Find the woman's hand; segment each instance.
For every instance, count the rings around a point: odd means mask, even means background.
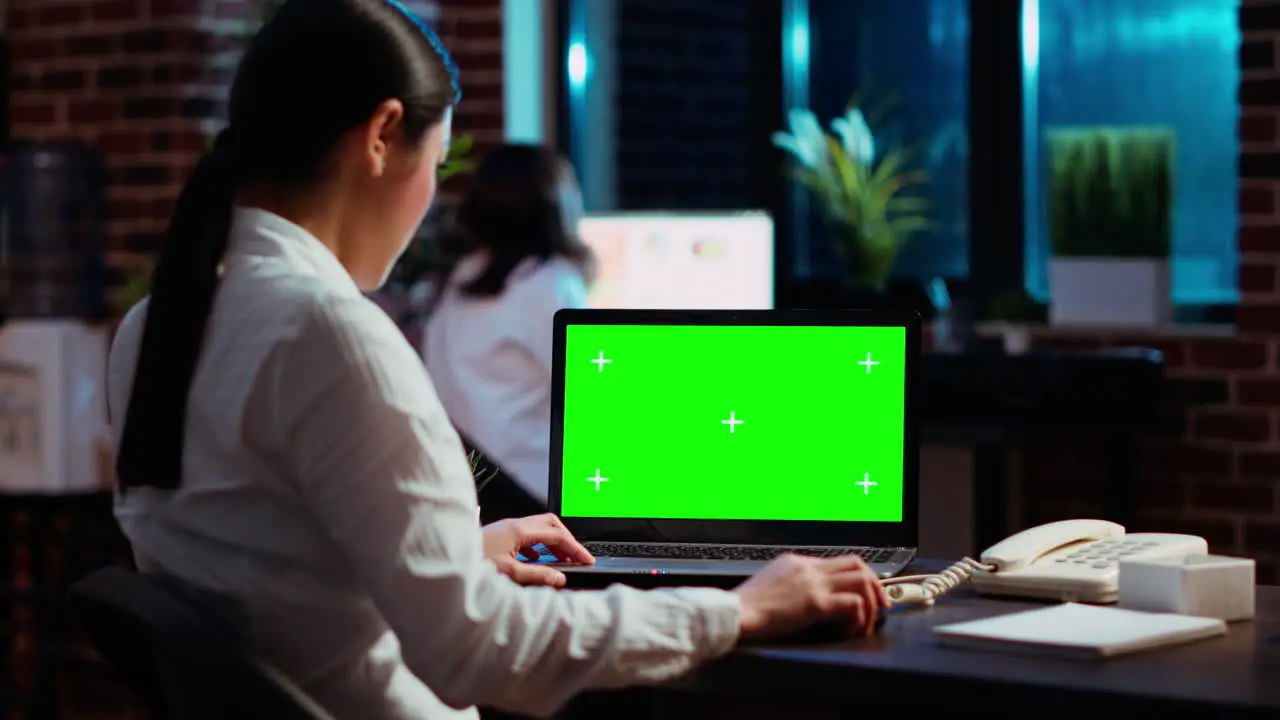
[[[549,513],[523,518],[502,520],[483,527],[485,555],[505,574],[522,585],[544,585],[562,588],[566,582],[565,574],[553,567],[520,561],[518,554],[535,561],[540,555],[535,545],[545,546],[550,553],[560,561],[593,565],[596,559],[572,535],[557,516]]]
[[[874,635],[880,610],[889,606],[889,600],[879,579],[860,556],[852,555],[823,559],[794,555],[782,555],[736,589],[741,601],[741,637],[745,640],[777,638],[795,633],[822,621],[845,617],[849,618],[850,636]]]

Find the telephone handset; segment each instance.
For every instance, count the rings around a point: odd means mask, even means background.
[[[1027,529],[1000,542],[985,551],[980,557],[983,564],[994,566],[997,572],[1016,572],[1022,570],[1050,551],[1076,543],[1105,540],[1125,535],[1125,528],[1119,524],[1103,520],[1076,519],[1056,522]]]
[[[892,578],[884,582],[893,604],[932,604],[934,599],[968,579],[979,593],[1100,604],[1117,602],[1120,560],[1209,554],[1204,538],[1183,534],[1145,533],[1126,534],[1123,526],[1104,520],[1075,519],[1056,522],[1028,529],[992,546],[976,560],[966,558],[938,574]]]

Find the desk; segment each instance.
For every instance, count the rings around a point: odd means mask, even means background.
[[[1035,608],[1043,604],[980,598],[963,586],[942,599],[934,609],[893,611],[880,637],[837,645],[760,647],[741,650],[657,692],[622,694],[584,697],[583,712],[570,712],[570,717],[700,719],[780,717],[797,720],[852,717],[868,705],[896,704],[906,710],[954,708],[958,717],[974,711],[989,716],[1027,716],[1030,708],[1049,708],[1049,716],[1099,717],[1108,712],[1144,713],[1127,717],[1205,717],[1224,718],[1280,717],[1280,643],[1270,639],[1280,635],[1280,587],[1259,588],[1257,621],[1233,624],[1226,637],[1098,662],[1062,660],[938,647],[932,634],[932,626]],[[921,562],[907,572],[936,570],[940,563]]]

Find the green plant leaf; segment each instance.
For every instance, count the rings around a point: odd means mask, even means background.
[[[1174,163],[1176,138],[1169,128],[1121,127],[1054,128],[1047,136],[1047,205],[1051,246],[1056,256],[1095,257],[1168,257],[1171,244]]]

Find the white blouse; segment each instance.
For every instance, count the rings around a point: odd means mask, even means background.
[[[558,309],[586,307],[586,288],[581,272],[565,259],[554,258],[544,263],[530,257],[514,269],[502,294],[493,298],[464,297],[457,288],[484,268],[484,257],[472,254],[459,264],[427,322],[422,351],[424,361],[451,421],[533,498],[546,503],[548,492],[553,316]]]
[[[549,715],[580,690],[665,681],[730,650],[738,638],[739,606],[735,593],[709,589],[643,591],[617,586],[597,593],[518,587],[483,556],[474,484],[464,453],[419,358],[389,317],[363,296],[333,254],[305,230],[263,210],[237,209],[229,254],[190,397],[182,483],[179,491],[133,490],[118,498],[116,514],[144,572],[163,573],[214,595],[255,652],[294,680],[339,719],[396,720],[474,717],[476,703],[534,715]],[[110,352],[108,389],[117,443],[137,359],[147,300],[123,320]]]

